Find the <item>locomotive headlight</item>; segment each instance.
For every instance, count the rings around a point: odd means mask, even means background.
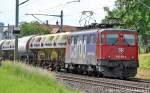
[[[131,59],[134,59],[134,56],[131,56]]]
[[[104,59],[107,58],[105,59],[110,59],[112,57],[108,56],[105,56]]]

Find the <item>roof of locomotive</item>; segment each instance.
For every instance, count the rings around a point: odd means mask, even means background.
[[[120,29],[111,28],[107,29],[102,29],[100,30],[101,32],[106,31],[106,32],[109,31],[118,32],[116,31],[127,32],[136,32],[136,30],[126,29]]]
[[[112,28],[102,29],[98,28],[96,29],[91,29],[79,30],[75,32],[71,32],[71,35],[82,34],[89,34],[87,33],[91,34],[90,33],[103,32],[111,32],[109,31],[114,32],[136,32],[136,30],[124,29],[118,29]]]

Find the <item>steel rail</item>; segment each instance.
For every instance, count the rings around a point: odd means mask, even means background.
[[[88,86],[89,85],[91,85],[93,87],[97,87],[102,86],[100,87],[105,87],[105,89],[109,89],[108,88],[110,89],[123,91],[121,92],[126,93],[150,93],[150,88],[146,86],[147,87],[143,86],[138,86],[131,84],[132,85],[124,83],[125,82],[127,81],[116,82],[120,80],[114,80],[110,81],[112,80],[108,81],[107,79],[103,79],[95,78],[96,79],[87,77],[81,77],[83,76],[79,77],[78,75],[73,75],[69,76],[65,74],[64,75],[60,74],[62,75],[58,74],[60,75],[57,74],[56,76],[58,80],[61,80],[61,82],[67,82],[67,84],[69,84],[73,86],[73,84],[78,83],[77,85],[84,84]]]

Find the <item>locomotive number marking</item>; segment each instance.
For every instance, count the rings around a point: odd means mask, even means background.
[[[116,58],[119,59],[126,59],[127,57],[123,55],[117,55]]]

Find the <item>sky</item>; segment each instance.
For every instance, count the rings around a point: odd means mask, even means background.
[[[103,7],[108,7],[111,9],[113,9],[115,0],[80,0],[80,2],[76,2],[68,3],[66,2],[77,1],[79,0],[30,0],[24,4],[19,6],[19,12],[20,10],[19,17],[19,22],[24,22],[39,21],[33,17],[29,15],[24,15],[28,13],[31,14],[43,14],[56,15],[60,15],[60,11],[63,10],[64,14],[64,25],[66,25],[79,26],[84,24],[84,22],[83,20],[80,24],[79,21],[81,18],[82,16],[82,19],[86,17],[86,15],[82,15],[82,11],[93,11],[93,15],[92,18],[96,20],[97,23],[100,23],[103,18],[105,17],[106,13],[103,9]],[[15,23],[15,1],[17,0],[0,0],[0,22],[3,22],[6,26],[7,24],[14,25]],[[43,23],[47,20],[49,21],[49,24],[56,24],[57,19],[60,23],[60,19],[59,17],[45,16],[35,16],[41,20],[40,22]],[[26,0],[19,0],[20,3]],[[92,19],[90,22],[94,22]]]

